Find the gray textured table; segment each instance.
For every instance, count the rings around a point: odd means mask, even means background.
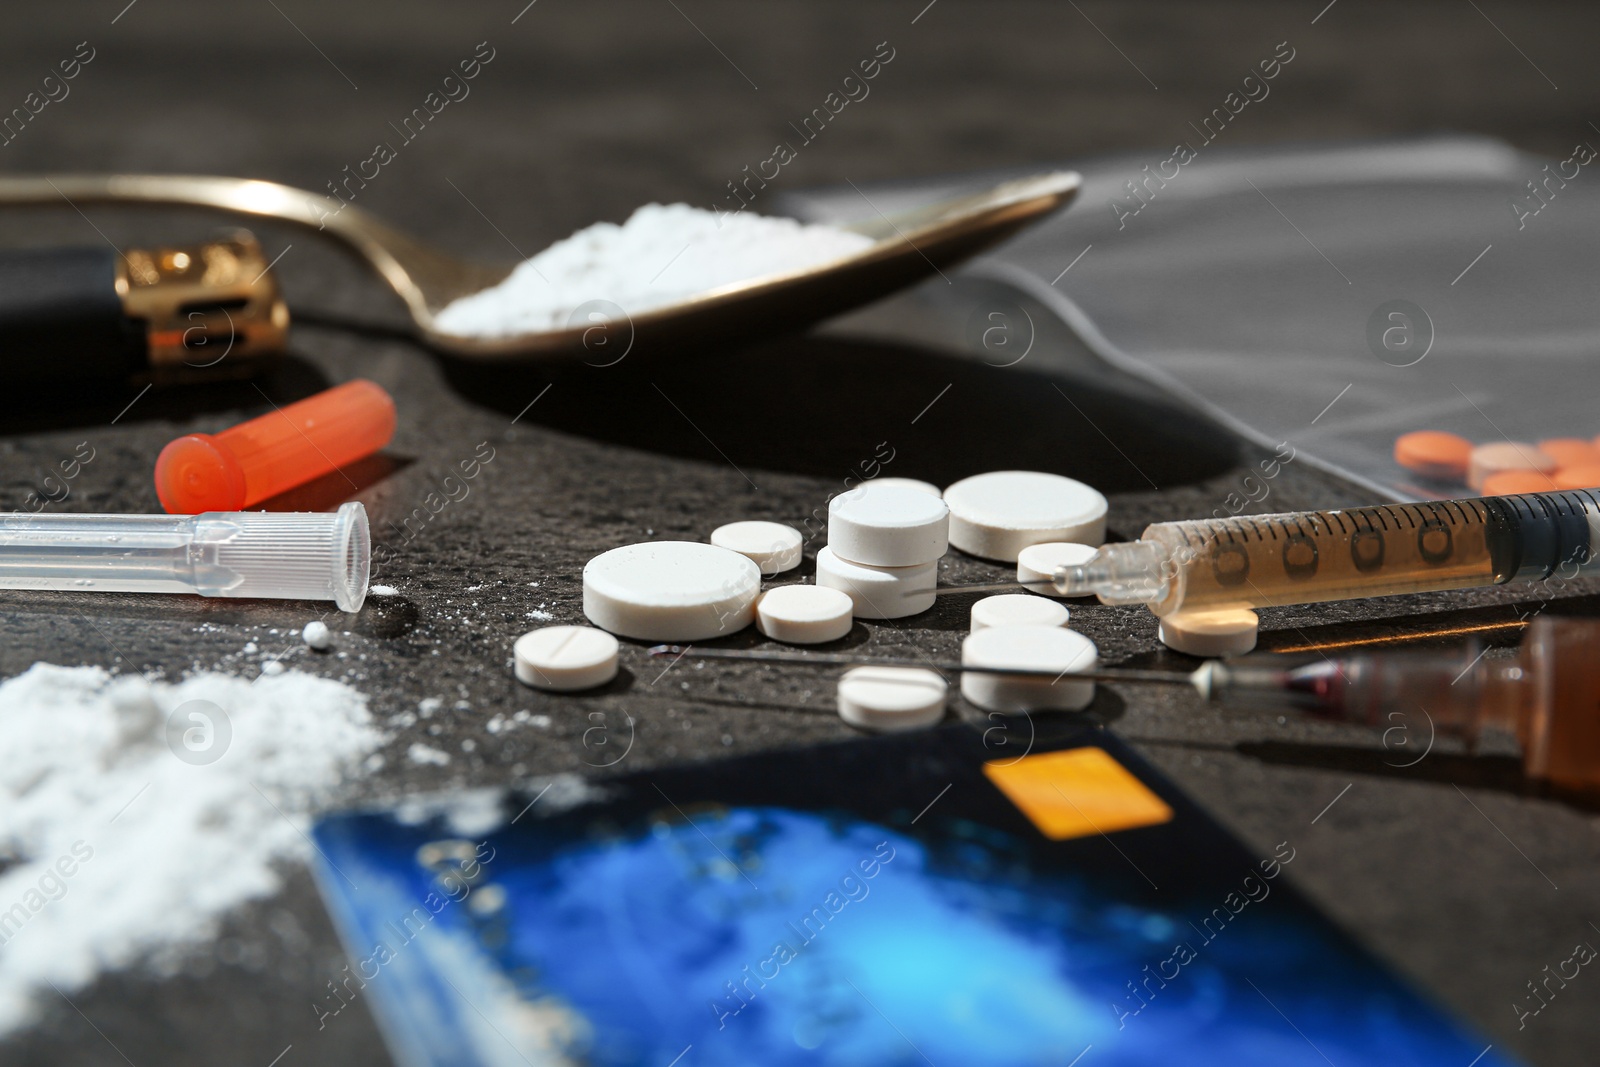
[[[311,5],[299,0],[237,5],[114,1],[8,12],[0,49],[0,101],[20,100],[49,67],[87,39],[96,51],[68,98],[45,109],[0,155],[7,171],[144,170],[255,174],[317,190],[356,161],[482,40],[496,50],[468,99],[452,105],[361,194],[361,205],[462,253],[508,258],[650,199],[719,203],[726,185],[885,39],[897,56],[862,100],[782,173],[781,188],[980,169],[1165,143],[1280,39],[1297,44],[1296,79],[1237,128],[1238,143],[1462,128],[1563,157],[1585,133],[1599,87],[1589,53],[1600,13],[1578,5],[1312,4],[896,4],[558,3]],[[398,335],[395,302],[337,253],[302,234],[259,227],[299,317],[291,361],[260,385],[278,403],[360,374],[395,393],[402,423],[385,461],[364,467],[360,494],[385,541],[457,461],[488,440],[496,453],[471,492],[404,542],[379,577],[402,594],[369,602],[340,647],[365,659],[362,689],[386,712],[435,696],[467,702],[430,741],[457,753],[449,768],[418,768],[396,758],[361,788],[371,796],[595,768],[581,738],[593,709],[638,721],[628,769],[849,736],[832,712],[830,678],[751,667],[658,668],[627,646],[624,682],[595,697],[548,698],[518,687],[507,668],[509,646],[535,608],[576,622],[582,562],[612,545],[653,536],[699,537],[733,517],[802,522],[881,441],[894,449],[885,473],[944,481],[1000,465],[1062,470],[1108,490],[1113,534],[1129,537],[1148,521],[1210,512],[1256,459],[1205,425],[1130,397],[1115,380],[1072,381],[1082,418],[1053,401],[1049,384],[1081,363],[1069,337],[1050,337],[1027,367],[999,372],[963,350],[963,317],[993,295],[967,284],[905,296],[813,335],[653,364],[480,371],[439,361]],[[1371,735],[1208,711],[1183,694],[1104,693],[1095,710],[1254,848],[1295,841],[1294,880],[1366,944],[1505,1047],[1543,1065],[1584,1063],[1597,1034],[1593,991],[1578,984],[1519,1032],[1512,1006],[1530,979],[1588,935],[1599,878],[1592,816],[1521,792],[1513,763],[1444,750],[1401,770]],[[176,978],[113,974],[0,1045],[6,1064],[269,1064],[388,1062],[371,1019],[354,1011],[319,1033],[311,1003],[344,961],[308,875],[294,870],[282,895],[229,918],[217,949],[196,951]],[[41,660],[165,671],[239,664],[240,647],[306,620],[303,604],[12,594],[0,598],[0,675]],[[0,505],[17,507],[50,465],[84,439],[97,449],[63,510],[157,511],[148,471],[156,449],[181,429],[214,430],[265,408],[248,385],[143,397],[113,426],[124,399],[61,395],[11,407],[0,438]],[[1503,591],[1267,612],[1263,646],[1279,648],[1512,620],[1517,592]],[[0,213],[4,244],[162,240],[205,234],[210,218],[62,209]],[[968,601],[954,596],[915,620],[859,626],[852,640],[875,652],[955,653]],[[1145,613],[1091,606],[1074,613],[1110,662],[1169,664]],[[1348,488],[1291,465],[1269,503],[1282,509],[1360,503]],[[489,737],[484,719],[527,707],[551,715],[550,728]],[[996,580],[1004,569],[952,554],[941,566],[942,581]],[[294,668],[337,673],[336,662],[294,653]],[[302,502],[327,507],[342,489],[323,484]],[[1592,614],[1595,598],[1579,594],[1560,607]],[[777,446],[777,430],[801,434],[800,447]]]

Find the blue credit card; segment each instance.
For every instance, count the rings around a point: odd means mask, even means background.
[[[1296,841],[1254,855],[1111,735],[1070,729],[1021,758],[997,759],[993,739],[958,726],[634,774],[589,787],[561,781],[547,793],[469,795],[410,802],[393,810],[336,814],[317,825],[318,881],[351,958],[316,1007],[326,1026],[359,1000],[375,1012],[397,1061],[406,1066],[579,1064],[609,1067],[968,1067],[1326,1066],[1505,1067],[1510,1062],[1380,965],[1291,888]]]

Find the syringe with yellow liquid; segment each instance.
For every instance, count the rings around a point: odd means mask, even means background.
[[[1049,582],[1058,595],[1096,595],[1106,604],[1146,604],[1158,615],[1199,609],[1279,606],[1570,577],[1600,569],[1600,490],[1573,490],[1507,496],[1151,524],[1137,541],[1103,545],[1086,563],[1060,567]]]

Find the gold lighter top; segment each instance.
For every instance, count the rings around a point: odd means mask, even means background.
[[[239,230],[203,243],[178,247],[127,250],[116,266],[116,289],[127,316],[145,324],[150,379],[159,385],[223,377],[246,377],[261,369],[262,362],[283,352],[289,321],[288,307],[258,241],[249,231]]]

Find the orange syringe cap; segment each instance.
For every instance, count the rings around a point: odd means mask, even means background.
[[[237,511],[329,473],[381,449],[391,440],[396,424],[395,406],[389,395],[374,382],[357,379],[273,411],[214,435],[190,434],[171,441],[159,454],[155,468],[155,488],[167,513],[194,514],[210,511]]]

